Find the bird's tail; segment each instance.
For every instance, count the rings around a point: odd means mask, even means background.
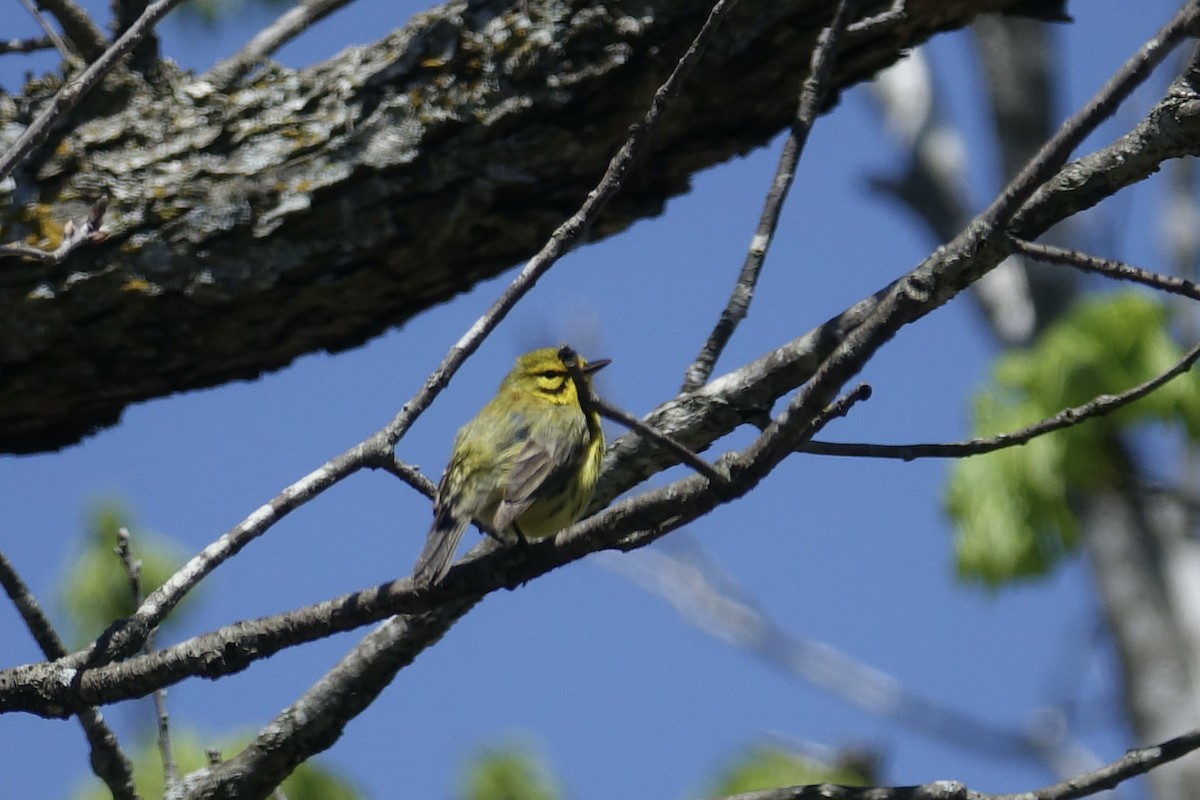
[[[440,582],[448,571],[451,565],[464,531],[468,522],[458,520],[442,509],[436,516],[425,544],[413,569],[413,582],[419,586],[428,586]]]

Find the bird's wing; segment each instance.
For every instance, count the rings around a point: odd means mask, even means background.
[[[538,436],[536,432],[529,436],[516,456],[504,484],[503,496],[493,519],[493,525],[497,531],[503,531],[525,512],[538,497],[541,489],[551,482],[563,480],[562,470],[578,460],[581,444],[576,436]]]

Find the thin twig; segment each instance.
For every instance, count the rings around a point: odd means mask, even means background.
[[[34,19],[58,51],[61,58],[68,63],[77,62],[77,58],[56,30],[46,20],[30,0],[18,0]]]
[[[408,464],[396,458],[385,459],[378,467],[393,475],[428,498],[433,499],[436,494],[436,484],[421,473],[417,467]]]
[[[0,245],[0,258],[9,257],[23,258],[39,262],[48,266],[60,264],[75,250],[82,246],[101,243],[109,236],[101,228],[109,200],[106,194],[94,203],[84,221],[78,224],[70,220],[64,224],[62,242],[53,250],[46,250],[19,243],[13,243]]]
[[[95,24],[86,11],[71,0],[38,0],[38,6],[50,12],[58,22],[75,51],[88,63],[102,56],[109,44],[103,33]],[[64,56],[70,61],[72,55],[68,53]]]
[[[692,540],[673,537],[663,547],[644,549],[637,558],[605,557],[601,563],[666,601],[690,624],[718,640],[751,653],[795,679],[805,681],[877,717],[894,722],[939,741],[995,757],[1025,759],[1038,755],[1045,746],[1030,729],[1005,730],[942,706],[904,687],[897,678],[856,660],[827,644],[800,637],[768,616],[740,585]]]
[[[116,800],[138,800],[132,773],[132,765],[123,752],[115,735],[105,722],[100,712],[93,707],[85,707],[78,710],[77,714],[92,751],[90,761],[94,772],[105,784]],[[0,551],[0,583],[47,659],[59,659],[67,653],[66,649],[40,605],[7,557]]]
[[[727,479],[710,464],[688,448],[633,416],[617,408],[598,398],[594,398],[593,404],[597,412],[602,416],[624,426],[653,441],[661,447],[674,455],[683,463],[687,465],[719,486],[727,484]]]
[[[718,485],[724,486],[727,480],[711,465],[689,449],[634,417],[602,401],[592,389],[577,354],[566,344],[559,349],[559,356],[567,368],[575,387],[579,403],[586,418],[595,413],[627,427],[648,438]]]
[[[905,9],[907,0],[893,0],[891,7],[882,12],[849,25],[846,30],[849,34],[860,34],[872,32],[879,28],[889,27],[903,21],[907,15]]]
[[[972,224],[981,236],[992,230],[1008,226],[1025,202],[1060,169],[1072,152],[1103,120],[1111,115],[1121,103],[1184,38],[1194,35],[1200,8],[1194,0],[1185,4],[1159,32],[1144,44],[1134,56],[1127,60],[1096,95],[1058,129],[1025,166],[1005,187],[993,202]]]
[[[1030,257],[1046,262],[1069,266],[1083,271],[1116,279],[1130,281],[1195,300],[1200,300],[1200,286],[1189,280],[1157,273],[1114,260],[1096,256],[1070,249],[1032,242],[1009,235],[1008,240],[1015,249]]]
[[[680,392],[694,391],[708,380],[718,359],[738,325],[747,315],[767,252],[775,234],[783,205],[793,184],[797,166],[809,134],[828,92],[835,52],[840,36],[854,12],[858,0],[840,0],[831,23],[820,32],[811,57],[809,73],[803,82],[796,115],[781,153],[773,181],[765,199],[756,231],[727,304],[702,349],[686,372]]]
[[[316,22],[352,0],[302,0],[254,36],[249,42],[231,56],[214,65],[203,78],[219,90],[224,90],[250,70],[274,53],[277,49],[307,29]]]
[[[179,4],[182,0],[157,0],[106,50],[76,78],[62,88],[51,101],[0,158],[0,180],[6,178],[23,158],[46,139],[55,123],[64,118],[78,103],[91,90],[116,66],[118,62],[136,46],[170,10]]]
[[[11,39],[0,41],[0,55],[12,53],[29,53],[52,48],[55,46],[53,40],[47,36],[45,37],[39,37],[23,39]]]
[[[1169,369],[1147,381],[1119,394],[1113,395],[1102,395],[1082,405],[1064,409],[1052,416],[1017,430],[988,437],[975,438],[965,442],[891,445],[810,441],[798,448],[802,452],[821,455],[886,458],[909,461],[919,458],[958,458],[986,453],[1005,448],[1022,445],[1039,436],[1079,424],[1089,419],[1109,414],[1145,396],[1190,369],[1200,357],[1200,343],[1191,349]]]
[[[991,794],[969,789],[958,781],[937,781],[919,786],[901,787],[850,787],[827,784],[789,787],[730,795],[717,800],[1074,800],[1114,788],[1125,781],[1200,749],[1200,728],[1157,745],[1130,750],[1122,757],[1100,768],[1036,790],[1012,794]]]
[[[160,687],[153,692],[153,702],[156,715],[157,739],[163,766],[164,786],[169,792],[178,782],[178,773],[171,744],[168,712],[166,708],[166,690]],[[117,530],[117,543],[115,551],[126,574],[135,606],[141,605],[143,599],[143,586],[141,578],[141,561],[133,557],[130,546],[130,534],[127,528],[123,526]],[[142,651],[148,655],[154,653],[153,631],[147,637]]]

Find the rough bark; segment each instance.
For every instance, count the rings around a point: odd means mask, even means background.
[[[0,222],[6,239],[57,244],[66,220],[80,218],[96,195],[111,194],[106,243],[77,251],[56,268],[8,259],[0,286],[0,452],[34,452],[62,447],[116,421],[129,402],[260,375],[310,351],[350,348],[527,257],[577,204],[599,176],[612,151],[709,10],[706,0],[645,0],[618,6],[533,0],[508,7],[502,2],[450,2],[380,40],[301,71],[269,66],[226,93],[191,75],[173,74],[149,86],[131,72],[112,77],[0,190]],[[745,2],[700,67],[627,192],[611,205],[592,235],[605,236],[660,211],[666,199],[687,190],[691,173],[762,144],[789,122],[812,43],[833,9],[829,2]],[[841,88],[863,80],[936,31],[966,25],[977,13],[1018,7],[1014,0],[909,0],[903,20],[848,39],[833,83]],[[55,87],[50,79],[28,84],[22,97],[0,96],[0,144],[11,140]]]

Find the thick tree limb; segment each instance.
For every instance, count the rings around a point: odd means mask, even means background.
[[[507,4],[493,0],[443,5],[382,40],[302,71],[266,68],[248,85],[225,94],[202,81],[176,76],[176,90],[162,95],[130,78],[121,107],[56,132],[14,177],[29,201],[0,207],[0,222],[8,235],[57,244],[63,219],[81,216],[80,200],[110,191],[109,241],[50,271],[33,264],[6,264],[0,297],[0,451],[24,452],[59,448],[117,420],[130,401],[257,375],[313,350],[350,348],[528,256],[589,192],[617,142],[709,10],[705,0],[646,0],[634,10],[612,5],[564,15],[551,0]],[[826,17],[824,6],[792,0],[736,13],[680,106],[680,112],[661,132],[638,180],[608,210],[590,235],[601,238],[660,210],[667,198],[686,190],[692,172],[759,145],[791,122],[791,91]],[[962,25],[979,12],[1009,8],[1019,0],[912,0],[891,24],[847,34],[831,84],[836,90],[865,78],[935,31]],[[28,97],[0,126],[27,126],[45,97]]]

